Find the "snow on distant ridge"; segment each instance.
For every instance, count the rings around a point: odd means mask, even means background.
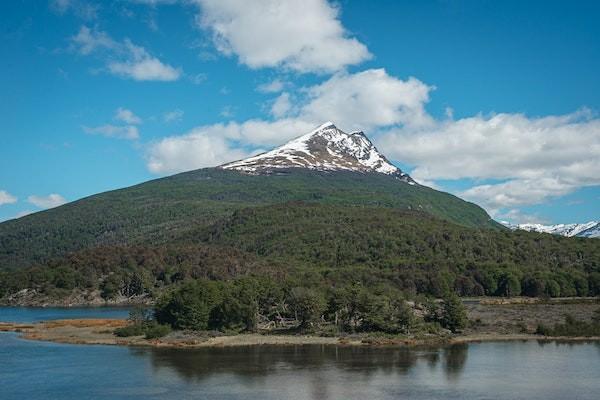
[[[532,223],[513,225],[504,222],[505,225],[514,230],[518,229],[533,232],[547,233],[569,237],[577,236],[577,237],[600,238],[600,221],[590,221],[590,222],[579,224],[574,223],[572,224],[567,224],[545,225]]]
[[[362,172],[376,172],[394,176],[410,184],[415,184],[412,178],[388,161],[361,131],[346,133],[336,127],[333,123],[328,121],[314,130],[270,151],[245,159],[222,165],[220,168],[240,171],[248,173],[269,173],[276,169],[303,168],[326,171],[343,170]]]

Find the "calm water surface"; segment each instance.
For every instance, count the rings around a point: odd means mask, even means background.
[[[68,308],[50,307],[0,307],[0,322],[16,322],[20,323],[37,322],[45,320],[68,319],[91,318],[107,318],[124,319],[128,317],[130,308],[124,307],[72,307]]]
[[[2,333],[0,337],[0,399],[282,399],[561,399],[600,399],[600,343],[567,344],[528,342],[484,343],[425,350],[312,346],[226,348],[189,350],[134,348],[111,346],[68,345],[20,340],[14,333]]]

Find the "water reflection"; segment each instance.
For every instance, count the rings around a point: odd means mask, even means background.
[[[433,370],[439,367],[443,368],[448,379],[459,379],[467,359],[468,345],[460,344],[442,348],[422,349],[380,347],[380,348],[305,345],[301,346],[257,346],[203,349],[131,349],[132,354],[139,356],[149,356],[153,367],[157,372],[163,369],[174,371],[187,382],[198,382],[219,374],[235,375],[239,379],[246,379],[253,382],[274,372],[308,370],[312,372],[313,391],[322,394],[327,392],[327,380],[315,370],[326,372],[333,369],[360,376],[364,379],[376,374],[407,376],[411,374],[411,370],[420,363]]]
[[[22,340],[14,333],[0,334],[0,379],[2,383],[2,400],[40,399],[55,398],[74,400],[93,398],[99,400],[142,400],[198,399],[249,400],[308,399],[385,400],[409,398],[413,400],[470,400],[491,399],[504,400],[525,399],[532,400],[597,399],[600,392],[600,346],[599,342],[567,344],[553,342],[541,343],[534,342],[478,343],[436,349],[380,348],[317,346],[278,347],[268,346],[187,350],[67,345]]]
[[[448,347],[444,349],[444,363],[446,375],[449,379],[453,380],[457,380],[460,376],[464,368],[467,358],[468,350],[468,346],[465,342],[464,344],[458,344]]]

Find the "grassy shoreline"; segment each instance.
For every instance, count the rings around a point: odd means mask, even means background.
[[[315,334],[297,334],[284,331],[264,331],[260,333],[246,333],[231,335],[215,332],[174,331],[159,339],[146,339],[142,336],[118,337],[114,334],[115,329],[128,325],[128,320],[118,319],[79,319],[59,320],[34,323],[0,323],[0,331],[8,331],[19,332],[24,339],[76,344],[95,344],[183,348],[267,345],[304,345],[308,344],[362,346],[423,346],[461,343],[518,340],[595,341],[600,340],[600,336],[544,336],[535,333],[540,323],[548,326],[563,323],[567,314],[580,321],[590,321],[600,307],[599,298],[581,298],[534,300],[526,298],[499,299],[491,298],[463,299],[469,322],[467,328],[457,335],[444,330],[438,334],[421,334],[417,336],[390,335],[374,333],[322,336]]]
[[[210,336],[202,333],[194,334],[177,332],[160,339],[146,339],[142,336],[122,338],[113,335],[114,329],[125,326],[127,322],[123,320],[107,319],[74,319],[43,322],[31,324],[11,323],[0,323],[0,332],[17,332],[25,339],[71,344],[99,345],[146,346],[169,348],[195,348],[274,345],[329,345],[352,346],[437,346],[464,343],[535,340],[542,341],[600,341],[600,336],[581,337],[542,336],[528,333],[516,334],[487,333],[483,334],[472,333],[421,338],[365,336],[358,335],[345,337],[327,337],[308,335],[288,335],[251,333],[226,336]]]

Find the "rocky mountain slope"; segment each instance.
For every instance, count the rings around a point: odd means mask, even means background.
[[[220,167],[227,170],[235,170],[247,173],[264,174],[272,173],[278,170],[293,168],[304,168],[319,171],[333,171],[374,172],[390,175],[396,177],[414,186],[412,178],[388,161],[385,156],[381,154],[363,132],[358,131],[350,133],[346,133],[339,129],[331,122],[327,122],[312,131],[268,152],[242,160],[226,164]]]

